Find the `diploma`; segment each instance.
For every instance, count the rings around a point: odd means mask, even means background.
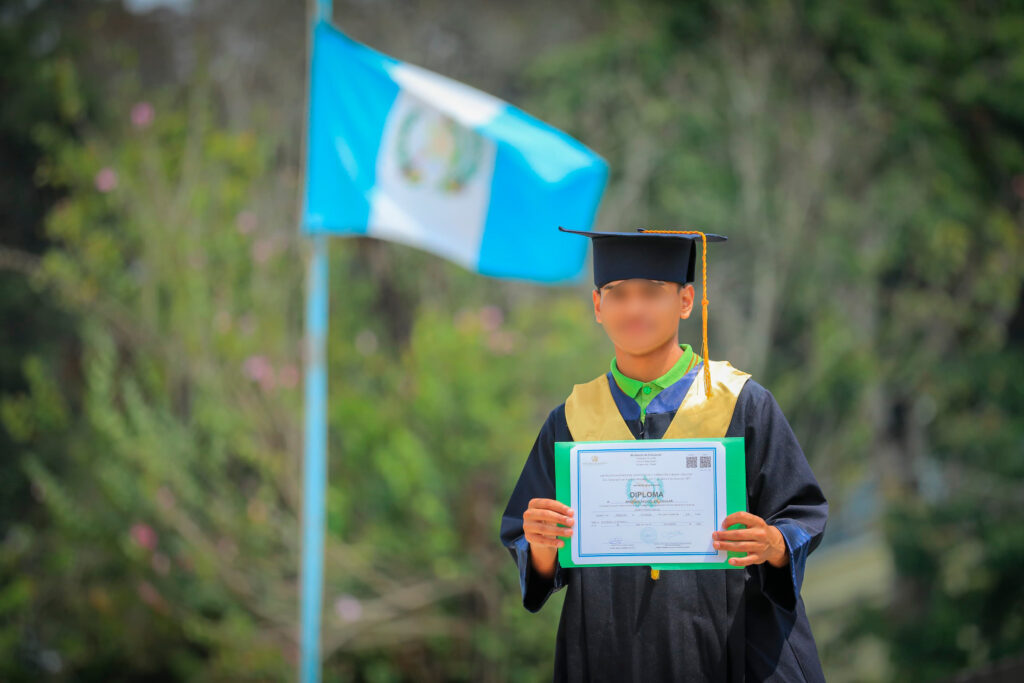
[[[745,508],[745,485],[742,468],[742,439],[685,439],[681,440],[643,440],[624,442],[581,442],[564,445],[559,469],[560,501],[568,488],[568,503],[575,513],[574,531],[566,554],[571,566],[594,566],[632,564],[686,568],[728,567],[729,552],[714,549],[712,533],[720,528],[728,513]],[[727,441],[739,441],[738,458],[736,444],[732,445],[733,459],[727,458]],[[738,476],[742,487],[735,486]]]

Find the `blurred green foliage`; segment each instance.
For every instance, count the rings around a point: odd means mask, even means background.
[[[607,3],[601,30],[535,57],[517,81],[526,109],[581,138],[608,158],[613,174],[601,217],[604,228],[683,224],[730,235],[729,246],[711,253],[711,353],[753,373],[782,403],[834,507],[827,543],[881,528],[896,565],[895,582],[881,603],[851,599],[838,616],[841,635],[820,645],[831,680],[935,680],[1024,650],[1023,536],[1024,416],[1024,213],[1024,10],[1013,4],[773,2],[723,6],[711,3]],[[22,234],[5,233],[0,272],[4,325],[0,406],[0,680],[281,680],[293,677],[296,660],[304,242],[293,226],[300,178],[274,114],[229,126],[223,94],[199,66],[186,84],[143,87],[130,71],[102,82],[75,58],[84,47],[67,44],[37,59],[47,18],[7,5],[21,23],[2,25],[3,77],[19,94],[0,120],[6,152],[31,173],[8,178],[4,199]],[[324,626],[325,680],[540,680],[549,676],[560,596],[535,616],[521,609],[513,564],[496,539],[499,515],[546,414],[578,383],[606,370],[612,349],[592,318],[587,287],[557,289],[484,279],[419,251],[358,237],[331,241],[328,529]],[[855,664],[864,643],[884,643],[888,668],[866,673]],[[699,320],[683,323],[683,339],[697,345]]]

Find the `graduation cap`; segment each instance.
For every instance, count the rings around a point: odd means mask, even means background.
[[[639,278],[686,284],[694,281],[696,260],[695,240],[701,239],[707,242],[719,242],[728,240],[724,236],[693,231],[639,229],[635,232],[601,232],[572,230],[560,227],[559,231],[591,237],[593,245],[593,266],[595,287],[599,288],[612,281]]]
[[[634,232],[600,232],[571,230],[559,226],[559,231],[591,237],[593,245],[594,284],[598,289],[611,281],[639,278],[686,284],[694,281],[696,260],[696,240],[700,238],[702,245],[702,354],[704,369],[706,396],[711,397],[711,387],[707,335],[707,316],[709,301],[707,295],[707,243],[727,241],[725,236],[692,230],[660,230],[639,228]]]

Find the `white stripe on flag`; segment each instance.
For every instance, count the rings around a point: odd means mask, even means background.
[[[388,66],[388,72],[396,83],[405,91],[437,107],[467,127],[476,127],[490,122],[507,104],[498,98],[467,85],[414,65],[405,63],[399,63]]]
[[[377,182],[370,195],[369,235],[430,250],[470,269],[476,269],[489,205],[496,150],[495,143],[461,124],[404,89],[398,95],[388,115],[378,153],[376,168]]]

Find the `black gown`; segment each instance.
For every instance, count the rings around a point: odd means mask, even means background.
[[[574,440],[566,423],[564,402],[551,411],[542,427],[502,517],[500,536],[519,568],[523,606],[536,613],[555,590],[567,589],[558,629],[554,667],[555,681],[825,681],[800,592],[807,555],[822,541],[829,506],[790,427],[771,393],[750,378],[740,392],[726,437],[745,437],[747,509],[781,530],[791,561],[780,569],[765,563],[740,570],[663,570],[656,582],[644,566],[564,568],[557,564],[554,577],[546,580],[532,571],[521,519],[531,497],[555,498],[554,442]],[[641,423],[637,403],[623,394],[608,372],[609,384],[619,410],[635,438],[661,438],[701,366],[700,362],[685,377],[660,392],[649,405],[645,423]]]

